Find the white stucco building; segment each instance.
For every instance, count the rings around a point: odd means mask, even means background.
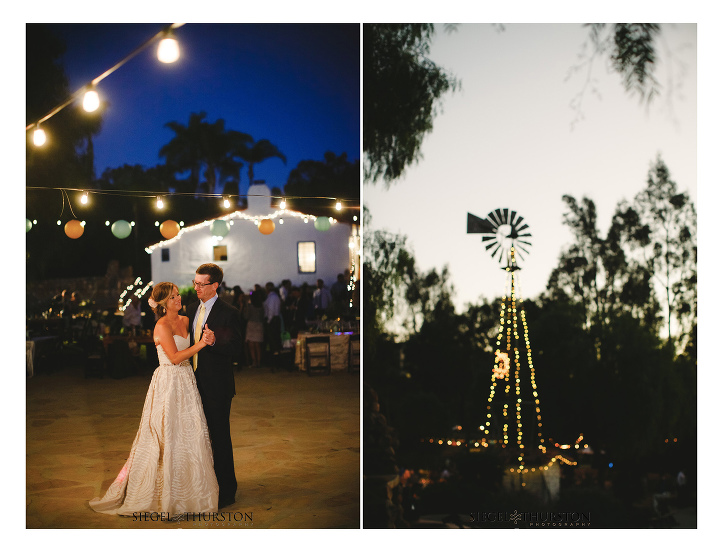
[[[290,210],[272,209],[270,191],[266,185],[252,185],[248,192],[248,208],[195,225],[182,228],[176,237],[152,245],[145,250],[151,255],[152,282],[170,281],[184,287],[190,285],[198,266],[209,261],[218,264],[224,271],[226,284],[230,287],[238,285],[246,291],[257,283],[263,285],[270,280],[278,286],[283,279],[291,279],[293,286],[306,282],[312,285],[319,279],[323,279],[328,287],[335,282],[338,274],[348,269],[358,274],[360,240],[357,226],[333,221],[325,232],[317,229],[315,223],[319,218]],[[270,219],[275,227],[271,234],[262,234],[259,229],[260,221]],[[223,237],[212,233],[228,230]]]

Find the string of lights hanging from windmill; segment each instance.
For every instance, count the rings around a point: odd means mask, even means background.
[[[488,399],[485,424],[478,429],[484,435],[482,446],[499,445],[504,449],[517,454],[517,467],[511,467],[509,472],[518,472],[521,486],[526,487],[526,473],[544,469],[558,458],[547,461],[545,441],[543,437],[540,405],[526,317],[522,301],[517,294],[517,257],[523,259],[531,247],[529,226],[517,212],[505,208],[490,211],[485,219],[469,213],[467,219],[467,233],[480,234],[486,251],[500,262],[508,275],[508,281],[501,305],[500,318],[500,331],[497,336],[494,362]],[[528,372],[522,372],[521,349],[525,348]],[[523,418],[523,408],[534,412],[535,418]],[[529,373],[529,379],[522,380],[523,375]]]

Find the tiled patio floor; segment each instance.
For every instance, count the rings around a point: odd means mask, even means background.
[[[328,376],[308,376],[303,372],[271,372],[268,368],[239,370],[235,375],[237,394],[232,403],[231,426],[238,491],[235,504],[222,510],[233,514],[224,521],[190,522],[144,521],[96,513],[89,508],[87,500],[103,494],[123,465],[135,436],[151,374],[115,380],[109,377],[84,379],[81,369],[69,369],[37,375],[27,380],[26,511],[26,528],[188,528],[192,527],[315,528],[358,528],[360,524],[360,378],[357,373],[335,372]]]

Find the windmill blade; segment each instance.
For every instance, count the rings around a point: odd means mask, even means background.
[[[529,248],[532,243],[528,240],[533,236],[529,230],[530,226],[524,222],[524,218],[515,211],[508,208],[497,208],[487,213],[485,220],[467,212],[467,233],[478,233],[482,235],[482,243],[486,251],[490,253],[492,258],[497,258],[503,264],[504,258],[508,258],[507,263],[508,267],[512,266],[510,259],[511,247],[521,259],[524,260],[523,252],[529,254]],[[509,233],[504,230],[501,234],[500,226],[509,226]]]
[[[487,216],[488,220],[489,221],[493,223],[495,228],[499,227],[502,224],[494,212],[489,212]]]
[[[494,228],[491,223],[484,219],[478,217],[468,212],[467,223],[467,233],[494,233]]]

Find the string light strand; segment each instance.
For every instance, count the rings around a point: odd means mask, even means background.
[[[46,121],[58,113],[73,102],[82,95],[89,89],[93,88],[100,82],[148,47],[153,43],[165,37],[170,30],[181,27],[185,23],[174,23],[164,28],[109,69],[79,89],[74,93],[65,101],[54,108],[44,116],[38,120],[25,126],[27,131]]]

